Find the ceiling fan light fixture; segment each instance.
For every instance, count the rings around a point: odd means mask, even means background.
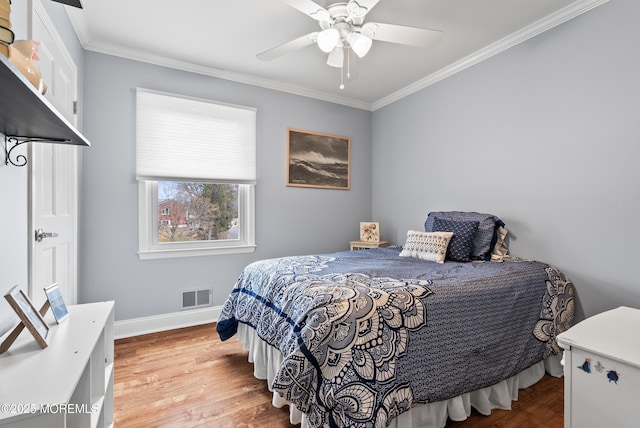
[[[328,57],[327,64],[332,67],[339,68],[343,67],[344,63],[344,48],[340,47],[336,47],[333,51],[330,52]]]
[[[365,56],[369,51],[372,45],[372,39],[359,33],[353,32],[349,34],[348,39],[349,44],[358,57],[361,58]]]
[[[328,53],[332,52],[337,45],[340,39],[340,34],[338,30],[334,28],[330,28],[320,32],[317,38],[317,42],[319,47],[323,52]]]

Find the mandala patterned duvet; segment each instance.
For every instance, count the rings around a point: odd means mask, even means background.
[[[437,263],[399,256],[399,248],[381,248],[371,250],[265,260],[246,266],[225,305],[216,328],[223,341],[234,335],[239,321],[251,325],[262,339],[282,352],[284,359],[272,387],[306,414],[311,427],[331,426],[384,427],[395,416],[419,404],[443,400],[497,383],[558,352],[555,336],[570,326],[573,316],[573,285],[555,268],[535,261],[506,261],[502,263]]]

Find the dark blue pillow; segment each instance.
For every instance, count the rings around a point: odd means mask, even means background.
[[[454,234],[449,244],[446,257],[447,259],[462,262],[466,262],[471,261],[471,257],[473,248],[473,242],[478,229],[479,221],[456,221],[439,218],[434,218],[433,231],[448,232],[453,232]]]
[[[434,231],[433,226],[435,218],[439,218],[454,221],[479,221],[478,230],[473,241],[473,248],[471,256],[471,260],[490,260],[492,252],[497,240],[497,231],[499,227],[506,225],[499,218],[493,215],[489,214],[473,212],[451,211],[430,212],[425,222],[425,232]]]

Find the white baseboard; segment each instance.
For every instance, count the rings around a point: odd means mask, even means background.
[[[117,321],[115,323],[114,337],[117,339],[135,336],[169,330],[216,322],[221,314],[223,306],[217,306],[171,313],[153,316]]]

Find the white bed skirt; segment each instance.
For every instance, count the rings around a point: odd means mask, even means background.
[[[561,364],[561,354],[546,359],[510,378],[495,385],[458,396],[448,400],[418,406],[402,414],[390,423],[389,427],[396,428],[440,428],[444,427],[448,418],[457,421],[463,421],[469,417],[472,407],[482,414],[489,415],[492,409],[499,409],[510,410],[512,401],[516,401],[518,397],[518,390],[526,388],[538,382],[544,375],[546,370],[552,376],[559,377],[563,376],[563,368]],[[259,379],[266,379],[270,391],[272,382],[283,358],[280,351],[260,339],[252,328],[239,322],[236,338],[241,341],[248,352],[248,361],[254,364],[254,376]],[[307,428],[306,417],[295,406],[290,405],[290,423],[295,424],[301,424],[301,428]],[[275,391],[271,402],[274,406],[279,408],[290,404]]]

